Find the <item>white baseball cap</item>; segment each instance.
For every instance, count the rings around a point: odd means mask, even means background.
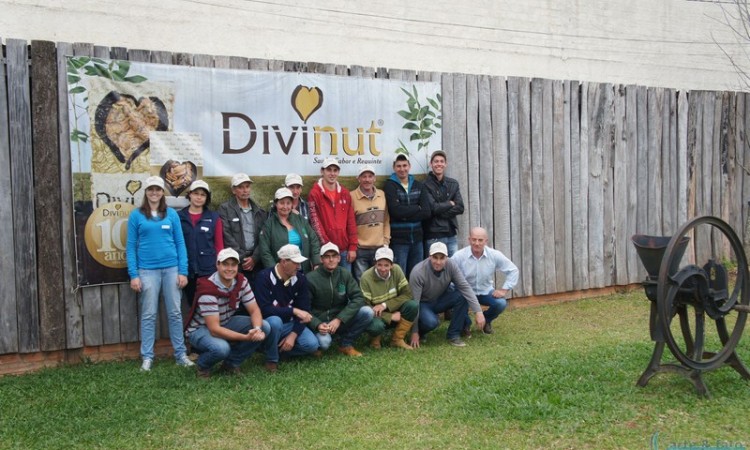
[[[238,261],[239,263],[239,255],[233,248],[229,247],[220,251],[217,256],[217,262],[222,262],[228,259],[232,258]]]
[[[379,261],[381,259],[386,259],[393,263],[394,259],[394,255],[393,250],[387,247],[380,247],[382,248],[378,248],[375,254],[375,261]]]
[[[285,181],[285,187],[289,187],[296,184],[302,186],[303,182],[302,178],[299,174],[293,173],[291,173],[286,176]]]
[[[323,161],[322,168],[324,169],[332,165],[334,165],[340,169],[340,166],[338,162],[335,158],[331,157],[327,158],[325,158],[324,163]]]
[[[430,256],[440,253],[441,253],[446,256],[448,256],[448,252],[446,244],[445,244],[441,242],[435,242],[430,246],[429,253]]]
[[[409,160],[408,155],[407,155],[404,153],[398,153],[394,156],[393,161],[394,165],[397,161],[402,160],[409,162]]]
[[[277,255],[279,259],[288,259],[294,262],[299,264],[307,261],[307,258],[301,255],[300,248],[293,244],[286,244],[277,251]]]
[[[275,191],[274,199],[277,200],[284,198],[293,198],[293,195],[290,189],[286,188],[287,187],[283,187],[278,189]]]
[[[443,156],[443,157],[447,162],[447,157],[446,153],[442,150],[436,150],[431,154],[430,159],[431,164],[433,160],[436,156]]]
[[[236,173],[232,178],[232,182],[231,187],[235,187],[245,182],[254,183],[251,179],[247,174],[243,173]]]
[[[196,180],[191,183],[189,187],[188,191],[191,192],[197,189],[203,189],[208,193],[210,193],[210,189],[209,186],[205,181],[201,180]]]
[[[161,177],[157,176],[151,176],[146,179],[145,184],[145,189],[149,189],[147,188],[154,186],[161,188],[163,191],[164,187],[164,181]]]
[[[331,242],[328,242],[321,247],[320,252],[320,256],[322,256],[326,253],[330,251],[335,251],[336,253],[340,253],[340,251],[337,245]]]
[[[362,175],[362,174],[366,172],[370,172],[374,175],[375,175],[375,171],[373,167],[370,165],[365,165],[359,169],[358,176],[358,177]]]

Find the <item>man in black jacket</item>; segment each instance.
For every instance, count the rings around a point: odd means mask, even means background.
[[[456,216],[464,213],[464,206],[459,187],[459,183],[455,179],[445,176],[445,172],[447,165],[447,157],[444,151],[438,150],[432,153],[430,160],[431,171],[424,183],[424,189],[427,193],[430,210],[430,217],[423,222],[424,242],[424,251],[426,255],[432,243],[439,242],[446,244],[449,258],[457,251],[457,235],[458,225]]]

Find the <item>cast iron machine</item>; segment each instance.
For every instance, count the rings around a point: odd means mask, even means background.
[[[651,377],[660,372],[678,373],[691,381],[699,395],[708,396],[708,391],[702,377],[702,373],[728,364],[745,379],[750,379],[750,373],[736,353],[750,309],[750,279],[745,252],[734,230],[724,221],[715,217],[703,216],[687,221],[674,236],[657,236],[635,235],[631,238],[649,277],[642,283],[650,303],[650,334],[655,346],[651,360],[636,385],[644,387]],[[691,237],[700,237],[700,244],[707,244],[702,250],[711,256],[700,266],[696,264],[681,265]],[[737,268],[736,280],[732,284],[724,259],[710,249],[730,248]],[[665,344],[678,361],[662,364],[661,359]],[[715,334],[709,325],[711,320],[715,323]],[[695,251],[697,260],[702,251]]]

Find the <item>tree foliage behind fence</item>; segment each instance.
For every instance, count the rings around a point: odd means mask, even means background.
[[[449,174],[460,182],[467,209],[460,219],[459,241],[464,244],[470,226],[487,227],[493,246],[507,253],[519,267],[522,276],[513,294],[518,298],[637,283],[645,277],[629,238],[636,233],[669,235],[690,217],[707,214],[722,217],[742,236],[750,191],[746,175],[750,159],[745,130],[750,130],[748,93],[691,91],[585,82],[420,72],[416,71],[151,51],[77,44],[7,39],[0,70],[0,209],[9,227],[0,236],[0,354],[59,350],[138,341],[137,300],[127,284],[76,289],[75,245],[74,237],[65,55],[77,55],[166,64],[238,69],[309,72],[362,77],[441,81],[443,99],[443,146],[448,154]]]

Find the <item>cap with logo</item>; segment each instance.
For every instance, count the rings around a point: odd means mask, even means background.
[[[302,186],[303,182],[302,178],[299,174],[293,173],[291,173],[286,176],[284,186],[289,187],[293,185],[298,185]]]
[[[301,255],[300,248],[293,244],[286,244],[277,251],[277,255],[279,259],[287,259],[299,264],[307,261],[307,258]]]
[[[396,162],[400,160],[409,161],[408,156],[404,153],[398,153],[394,156],[393,161],[394,165]]]
[[[380,247],[382,248],[378,248],[375,254],[375,261],[378,261],[382,259],[386,259],[393,263],[394,259],[394,255],[393,250],[387,247]]]
[[[435,242],[430,246],[429,253],[430,256],[440,253],[446,256],[448,255],[447,245],[441,242]]]
[[[277,200],[284,198],[293,198],[293,194],[292,194],[291,190],[285,187],[284,187],[277,189],[274,196],[274,199]]]
[[[325,158],[324,163],[323,161],[322,168],[324,169],[330,166],[334,165],[340,169],[340,165],[336,159],[332,157],[327,157],[329,158]]]
[[[164,189],[164,181],[161,177],[157,176],[151,176],[146,179],[145,184],[145,189],[148,189],[150,187],[158,187],[162,189]]]
[[[331,242],[328,242],[321,247],[320,252],[320,256],[324,256],[327,252],[332,251],[337,252],[335,253],[340,253],[340,251],[337,245]]]
[[[362,175],[362,174],[366,172],[371,172],[374,176],[375,172],[374,168],[370,165],[364,165],[366,166],[361,167],[358,172],[358,177]]]
[[[232,258],[238,261],[239,263],[239,255],[233,248],[229,247],[220,251],[217,256],[217,262],[222,262],[228,259]]]
[[[197,189],[203,189],[208,193],[210,193],[210,189],[208,184],[205,181],[201,180],[196,180],[191,183],[189,187],[188,191],[191,192]]]
[[[236,173],[232,178],[232,182],[231,187],[235,187],[245,182],[254,183],[251,179],[247,174],[243,173]]]

